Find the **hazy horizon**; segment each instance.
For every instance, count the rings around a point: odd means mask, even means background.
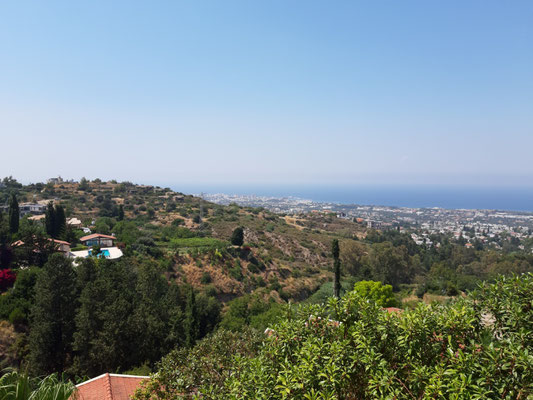
[[[0,93],[0,135],[3,151],[0,161],[0,175],[33,182],[55,176],[112,179],[151,183],[176,182],[185,184],[332,185],[467,185],[496,187],[533,186],[533,23],[533,3],[528,1],[505,3],[496,1],[400,2],[249,2],[241,0],[225,2],[128,1],[77,3],[62,1],[7,2],[0,5],[0,34],[2,89]]]
[[[279,198],[292,197],[322,203],[367,205],[418,208],[431,208],[436,207],[448,209],[484,209],[508,211],[520,211],[533,212],[533,186],[520,186],[506,185],[502,186],[486,185],[470,185],[460,184],[452,185],[420,184],[416,185],[408,184],[270,184],[226,183],[186,183],[146,181],[133,181],[131,183],[157,186],[170,188],[175,191],[193,195],[210,194],[217,194]],[[44,178],[39,182],[46,182]]]

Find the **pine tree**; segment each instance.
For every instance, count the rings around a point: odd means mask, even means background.
[[[135,324],[134,312],[137,306],[137,297],[135,291],[136,277],[131,266],[123,262],[99,260],[96,265],[96,279],[92,282],[86,284],[80,296],[80,305],[77,311],[75,319],[76,332],[74,336],[74,347],[75,352],[73,372],[80,374],[96,375],[108,371],[114,371],[118,369],[128,369],[140,364],[144,361],[139,359],[139,344],[144,338],[142,331],[138,330]],[[78,284],[84,281],[81,277]]]
[[[78,292],[81,293],[85,287],[96,280],[97,276],[97,264],[95,259],[87,258],[82,260],[79,264],[76,269],[77,275],[77,282]]]
[[[29,342],[30,350],[30,367],[35,374],[48,374],[54,372],[63,372],[68,366],[68,361],[71,356],[77,295],[76,274],[69,259],[65,258],[62,254],[54,254],[48,260],[38,277],[35,288],[35,301],[32,311]]]
[[[92,353],[91,340],[97,337],[98,333],[101,328],[101,321],[97,318],[96,314],[99,308],[98,293],[96,285],[97,273],[96,260],[89,258],[82,261],[77,268],[77,284],[79,292],[81,293],[79,298],[80,306],[76,312],[75,321],[76,330],[73,336],[73,349],[75,355],[71,372],[75,374],[82,375],[86,374],[93,375],[97,375],[100,371],[94,368],[92,360]]]
[[[159,270],[158,265],[150,262],[145,262],[139,266],[138,271],[136,290],[139,300],[137,308],[135,311],[135,322],[138,326],[137,331],[144,331],[144,339],[140,341],[138,350],[140,359],[152,363],[157,361],[164,355],[168,333],[166,324],[169,319],[169,309],[162,303],[168,290],[168,286],[167,282]]]
[[[19,229],[19,225],[20,211],[17,199],[15,194],[12,194],[10,199],[9,206],[9,223],[10,233],[14,234],[18,232]]]
[[[339,250],[339,243],[337,239],[332,240],[332,252],[334,260],[334,296],[338,298],[340,297],[340,269],[341,267],[339,255],[340,251]]]
[[[167,329],[166,342],[171,349],[179,346],[183,346],[185,341],[184,318],[184,311],[186,303],[186,296],[183,292],[182,287],[179,286],[174,282],[169,285],[165,298],[163,300],[163,305],[168,312]]]

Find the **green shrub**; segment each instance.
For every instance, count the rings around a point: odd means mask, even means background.
[[[287,317],[278,322],[262,345],[252,339],[241,341],[241,336],[221,332],[214,344],[207,342],[187,353],[176,354],[164,360],[149,384],[151,388],[165,388],[164,392],[144,392],[145,396],[137,395],[137,399],[160,399],[187,398],[192,391],[207,399],[388,399],[527,399],[533,397],[533,306],[533,273],[507,278],[499,278],[495,284],[485,284],[470,297],[458,299],[448,304],[419,304],[415,309],[389,314],[377,304],[353,290],[339,300],[332,298],[327,305],[309,305],[287,310]]]
[[[9,319],[10,323],[16,326],[27,323],[27,315],[19,308],[14,308],[9,315]]]
[[[354,284],[354,291],[358,294],[363,298],[371,300],[375,302],[375,304],[381,307],[392,307],[397,306],[397,302],[393,293],[392,286],[390,285],[384,285],[380,282],[372,281],[360,281]]]
[[[201,283],[205,285],[211,283],[212,279],[210,274],[208,273],[210,272],[205,271],[202,275],[201,279]]]
[[[242,269],[239,267],[235,266],[229,270],[229,275],[233,278],[241,282],[244,277],[244,275],[242,273]]]
[[[260,272],[259,267],[256,265],[252,263],[249,263],[247,267],[250,272],[255,274],[259,272]]]
[[[205,398],[210,399],[221,398],[216,397],[219,389],[234,371],[238,359],[247,358],[255,355],[262,339],[257,333],[248,329],[241,332],[232,332],[221,329],[199,342],[192,350],[186,349],[175,350],[162,360],[156,378],[143,384],[134,397],[139,400],[166,399],[174,399],[183,398],[183,394],[193,392],[196,387],[204,387],[212,389],[203,390]]]

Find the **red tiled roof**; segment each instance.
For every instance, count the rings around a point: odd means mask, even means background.
[[[61,244],[70,245],[70,243],[65,241],[54,239],[50,239],[48,240],[52,241],[57,244]]]
[[[87,236],[81,237],[80,240],[82,242],[93,239],[97,238],[101,238],[108,239],[116,240],[117,239],[113,236],[106,235],[102,234],[95,233]]]
[[[141,382],[150,377],[144,376],[139,376],[112,374],[106,373],[83,383],[76,385],[76,390],[71,397],[71,400],[129,400],[131,397],[139,387]]]
[[[65,241],[54,239],[49,238],[46,240],[51,241],[52,241],[57,244],[61,244],[70,245],[70,243]],[[16,247],[21,246],[25,244],[22,240],[17,240],[16,242],[12,243],[12,246]],[[35,240],[35,235],[34,238]]]
[[[389,307],[385,308],[382,308],[389,313],[399,313],[403,312],[403,310],[399,308],[395,307]]]

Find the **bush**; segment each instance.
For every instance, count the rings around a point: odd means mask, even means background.
[[[132,249],[140,253],[148,255],[157,258],[161,257],[163,253],[161,249],[157,247],[155,242],[152,238],[148,237],[139,237],[131,246]]]
[[[244,277],[243,273],[242,275],[242,270],[239,266],[235,266],[229,270],[229,275],[233,278],[241,282]]]
[[[217,393],[219,387],[223,386],[235,367],[237,358],[250,357],[256,353],[262,338],[250,329],[239,333],[227,331],[221,329],[199,342],[192,350],[184,349],[175,350],[161,361],[156,378],[144,383],[134,396],[136,400],[169,399],[182,398],[184,393],[191,393],[199,386],[211,387],[211,389],[205,392],[206,398],[213,399],[218,397],[210,396],[208,392]]]
[[[391,285],[384,285],[380,282],[370,281],[361,281],[354,284],[354,291],[360,295],[363,298],[371,300],[375,302],[375,304],[381,307],[393,307],[397,306],[397,302],[394,296],[393,291]]]
[[[212,279],[210,274],[207,271],[203,273],[201,279],[201,283],[205,285],[211,283]]]
[[[252,263],[249,263],[247,267],[250,272],[255,274],[259,272],[260,271],[258,266]]]
[[[11,311],[11,312],[9,316],[9,320],[13,325],[17,326],[28,323],[27,322],[27,317],[24,313],[20,308],[16,308]]]
[[[206,286],[204,292],[206,296],[211,297],[215,297],[218,293],[218,292],[215,286],[211,284],[207,286]]]
[[[1,269],[0,272],[0,292],[4,291],[13,286],[16,280],[16,276],[14,272],[10,269]]]
[[[185,220],[181,218],[177,218],[173,220],[171,224],[172,226],[176,226],[176,227],[184,224]]]
[[[231,238],[231,244],[237,246],[242,246],[244,241],[244,232],[242,227],[237,227],[233,232]]]
[[[201,398],[216,399],[415,399],[500,399],[532,398],[533,394],[533,355],[531,351],[533,339],[533,274],[529,273],[519,277],[501,278],[494,284],[485,284],[472,296],[446,304],[419,304],[415,309],[391,314],[354,290],[339,300],[332,298],[326,306],[312,305],[287,310],[288,316],[277,324],[262,345],[251,339],[236,342],[240,345],[235,350],[233,337],[218,337],[215,343],[198,347],[191,352],[176,354],[164,360],[149,384],[151,388],[165,388],[152,397],[135,397],[139,399],[168,399],[197,393]]]

